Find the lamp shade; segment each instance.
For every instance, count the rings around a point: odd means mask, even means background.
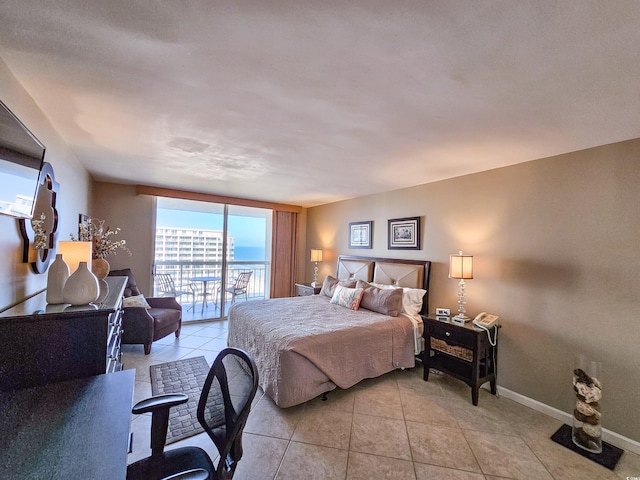
[[[62,254],[64,262],[69,266],[70,273],[73,274],[77,269],[80,262],[87,262],[87,266],[91,269],[92,249],[92,242],[72,241],[60,241],[58,244],[58,253]]]
[[[450,255],[450,261],[449,278],[464,279],[473,279],[473,256],[469,255],[463,255],[462,250],[458,254],[454,254]]]
[[[311,262],[322,262],[323,258],[323,251],[320,249],[311,249]]]

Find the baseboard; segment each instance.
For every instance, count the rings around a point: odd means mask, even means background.
[[[510,390],[498,385],[498,393],[502,396],[537,411],[570,425],[572,424],[572,415]],[[624,450],[640,455],[640,442],[628,438],[609,430],[603,428],[603,440]]]

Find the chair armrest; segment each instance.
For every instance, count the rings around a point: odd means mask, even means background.
[[[132,414],[140,414],[152,412],[161,408],[168,408],[188,402],[188,396],[185,394],[165,394],[155,396],[139,401],[132,409]]]
[[[177,405],[188,402],[188,396],[184,394],[168,394],[148,398],[137,403],[132,409],[132,413],[139,414],[152,412],[151,439],[151,443],[152,455],[161,454],[164,449],[168,427],[169,413],[170,408]]]
[[[154,320],[147,309],[143,307],[123,307],[123,342],[142,343],[149,343],[153,340],[154,324]]]
[[[209,474],[206,470],[202,469],[194,469],[175,474],[168,477],[165,477],[161,480],[206,480],[210,479]]]
[[[175,297],[153,297],[149,298],[146,298],[148,304],[153,308],[165,308],[178,310],[182,310],[182,306],[178,303]]]
[[[123,307],[123,312],[132,317],[143,318],[147,317],[152,318],[148,311],[148,308],[144,307],[136,306],[130,306],[128,307]]]

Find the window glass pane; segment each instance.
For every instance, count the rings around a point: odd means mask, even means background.
[[[230,252],[228,270],[229,283],[238,277],[239,273],[243,271],[252,271],[247,295],[268,298],[269,288],[269,269],[271,250],[271,240],[272,210],[229,205],[228,210],[228,232],[230,244],[229,248]],[[230,250],[233,244],[233,251]]]

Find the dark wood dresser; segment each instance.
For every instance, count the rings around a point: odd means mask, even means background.
[[[126,283],[126,277],[107,277],[108,293],[103,302],[85,306],[47,305],[44,291],[10,309],[0,313],[0,391],[14,390],[74,379],[78,379],[122,370],[120,343],[122,331],[121,309],[123,293]]]

